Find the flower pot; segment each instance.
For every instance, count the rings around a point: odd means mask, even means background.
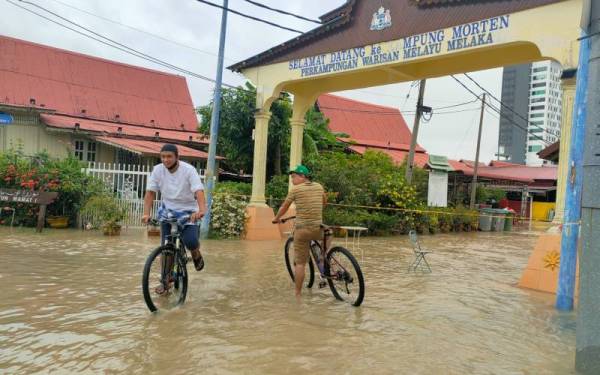
[[[105,225],[102,227],[103,233],[104,235],[111,236],[116,236],[120,235],[121,227],[120,225],[116,225],[112,224],[110,225]]]
[[[67,228],[68,226],[69,217],[67,216],[50,216],[46,218],[46,220],[51,228]]]

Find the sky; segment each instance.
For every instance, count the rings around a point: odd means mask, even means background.
[[[26,0],[31,3],[40,5],[66,18],[114,40],[149,55],[198,74],[209,77],[216,77],[221,10],[193,0]],[[479,103],[474,103],[455,108],[463,112],[435,114],[435,108],[471,101],[475,97],[449,77],[427,80],[424,104],[434,108],[434,114],[429,122],[420,124],[418,142],[431,154],[444,155],[454,159],[475,159],[479,114]],[[10,1],[40,13],[40,9],[19,0],[0,0],[0,34],[33,42],[121,62],[174,73],[169,69],[102,44],[59,26],[14,6]],[[229,13],[225,51],[225,67],[297,36],[294,32],[283,30]],[[419,88],[404,83],[336,93],[354,99],[387,106],[414,113]],[[314,19],[343,4],[346,0],[300,0],[283,2],[274,0],[257,0],[261,3]],[[314,28],[315,24],[259,8],[243,0],[229,0],[229,8],[295,29],[306,31]],[[499,116],[487,110],[484,116],[480,160],[485,162],[494,159],[497,148]],[[194,77],[186,77],[194,106],[209,104],[215,84]],[[498,99],[501,94],[502,68],[475,72],[469,74]],[[238,85],[244,83],[244,76],[224,70],[223,83]],[[477,94],[483,92],[462,75],[458,77]],[[414,115],[406,114],[405,119],[411,130],[414,119]],[[221,0],[208,0],[221,5]]]

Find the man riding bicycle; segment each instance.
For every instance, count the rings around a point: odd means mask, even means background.
[[[204,193],[204,187],[196,170],[192,165],[179,160],[177,147],[172,144],[165,144],[160,151],[161,164],[155,166],[148,181],[144,202],[144,213],[142,219],[143,223],[148,223],[153,202],[156,198],[157,191],[161,193],[161,202],[158,212],[158,218],[161,223],[161,243],[165,243],[166,237],[170,230],[170,224],[163,221],[170,217],[178,218],[188,215],[190,220],[184,225],[181,238],[185,246],[191,253],[195,268],[198,272],[204,268],[204,262],[200,250],[198,221],[205,215],[206,209]],[[162,295],[165,291],[162,285],[157,288],[156,292]]]
[[[293,242],[294,246],[294,269],[295,293],[297,297],[300,297],[305,274],[305,267],[309,258],[310,244],[312,240],[321,240],[323,237],[322,226],[322,220],[323,208],[327,201],[324,189],[320,184],[310,180],[310,171],[303,165],[299,165],[289,172],[294,186],[290,190],[286,199],[272,222],[275,224],[280,222],[281,218],[287,211],[293,202],[296,206],[296,218]]]

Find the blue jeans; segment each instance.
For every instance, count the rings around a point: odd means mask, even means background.
[[[199,225],[185,225],[182,232],[180,232],[180,237],[183,243],[188,250],[195,250],[199,248]],[[164,244],[166,240],[166,236],[170,234],[171,228],[171,224],[162,222],[161,225],[161,244]]]

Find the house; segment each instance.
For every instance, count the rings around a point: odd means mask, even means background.
[[[394,108],[367,103],[329,94],[319,96],[316,104],[317,108],[329,121],[329,129],[334,133],[342,133],[350,136],[337,138],[346,144],[349,151],[363,155],[366,150],[380,151],[390,156],[396,163],[401,164],[406,160],[409,152],[412,134],[399,110]],[[429,159],[425,149],[417,144],[415,150],[414,165],[420,168],[425,168]]]
[[[529,166],[502,161],[492,161],[488,164],[478,163],[478,184],[489,187],[498,188],[507,192],[507,199],[500,203],[502,207],[511,208],[523,216],[529,216],[531,208],[533,208],[532,215],[534,219],[543,220],[548,220],[555,209],[557,182],[557,165]],[[450,165],[454,171],[450,175],[449,183],[451,187],[452,200],[456,200],[456,197],[460,196],[460,190],[466,191],[474,176],[474,162],[467,160],[449,160]],[[529,198],[532,202],[526,203]]]
[[[200,169],[204,168],[207,157],[208,138],[197,132],[197,119],[185,78],[180,76],[85,55],[8,37],[0,36],[0,139],[0,151],[20,146],[26,155],[44,151],[55,157],[64,157],[70,152],[84,162],[97,163],[117,163],[121,165],[153,165],[158,161],[159,151],[164,143],[174,143],[179,146],[181,157]]]

